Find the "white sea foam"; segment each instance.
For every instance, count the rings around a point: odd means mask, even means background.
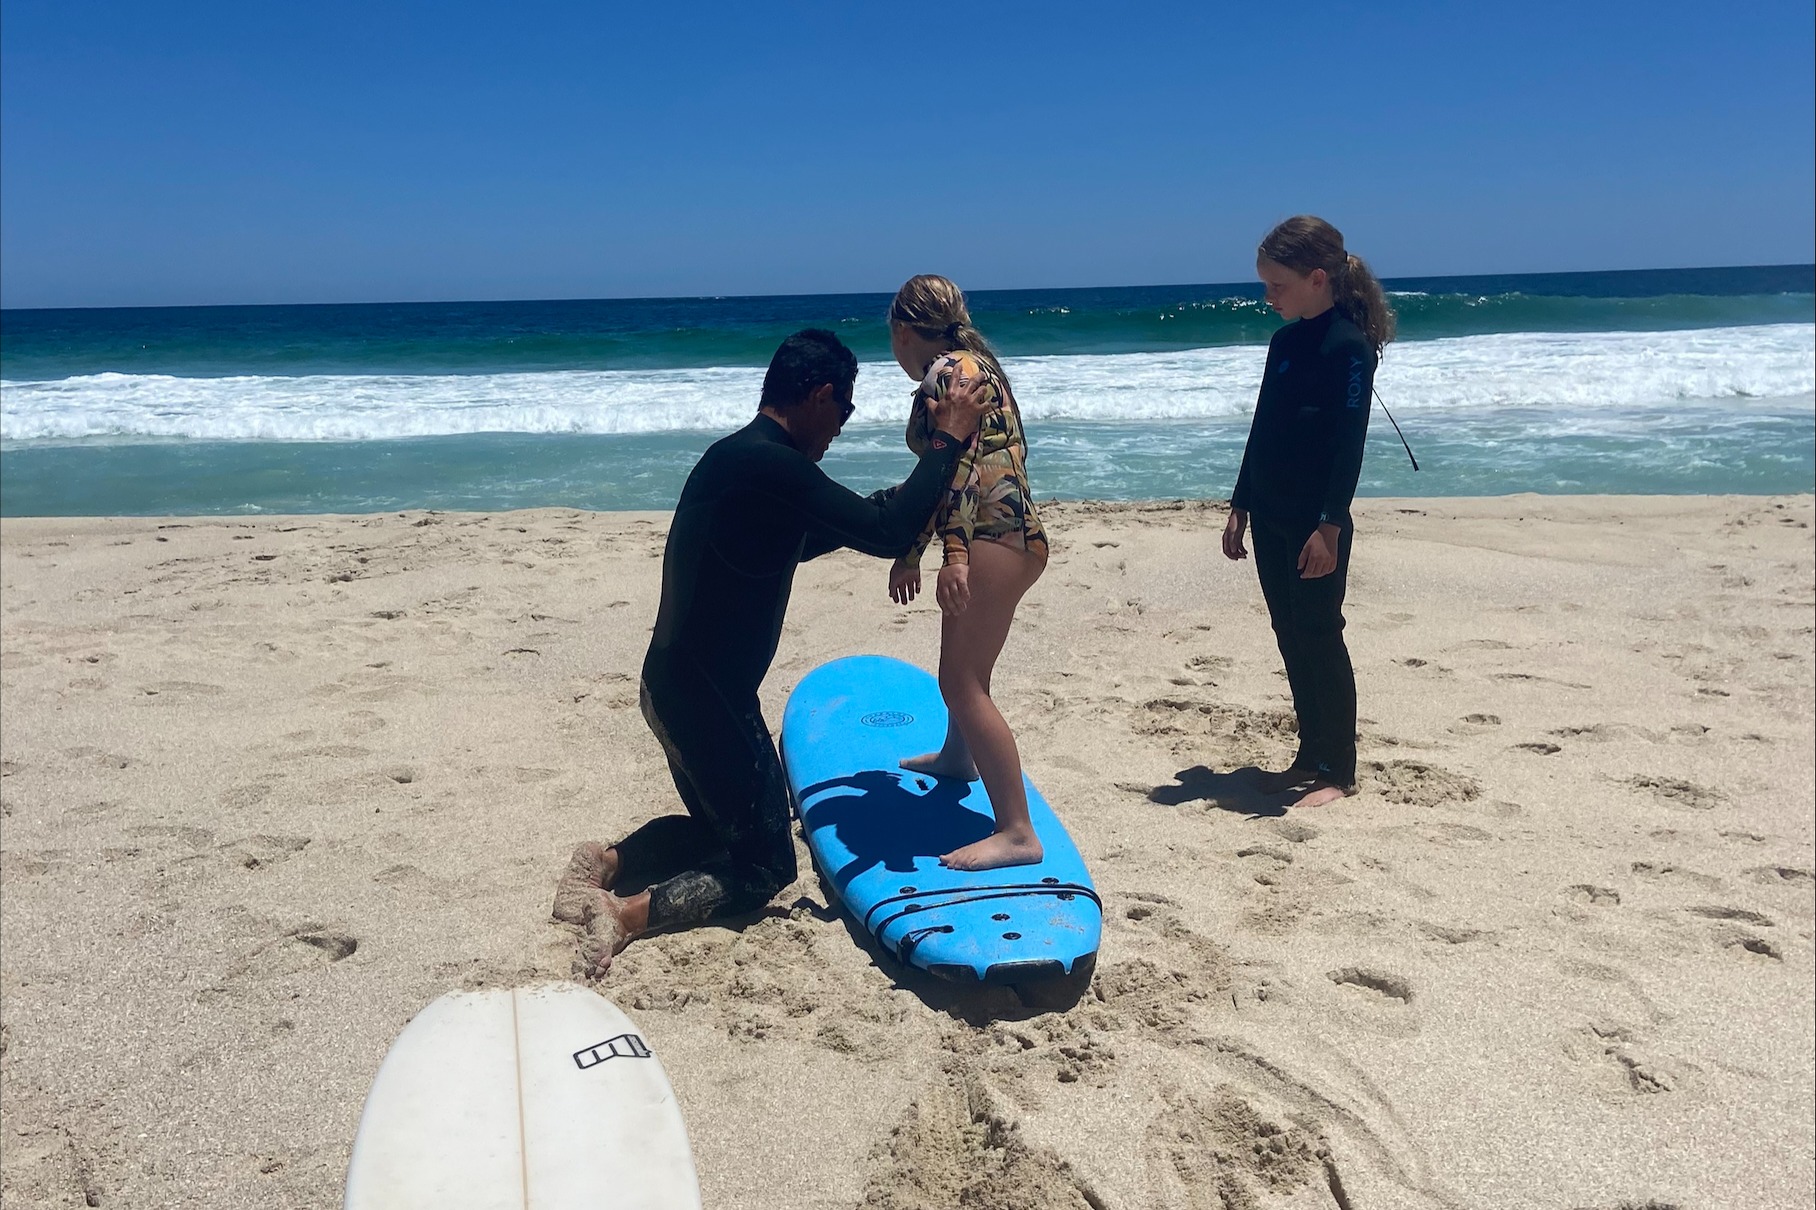
[[[185,378],[165,375],[98,374],[48,382],[0,382],[0,437],[8,441],[165,438],[217,440],[366,440],[491,432],[620,434],[732,429],[755,409],[761,369],[714,368],[654,371],[576,371],[474,375]],[[1799,397],[1816,393],[1816,328],[1806,323],[1672,332],[1485,335],[1391,345],[1376,384],[1396,413],[1541,407],[1569,416],[1687,402]],[[1239,417],[1251,412],[1265,350],[1256,345],[1170,352],[1016,358],[1006,362],[1025,417],[1112,422]],[[899,425],[911,385],[892,363],[866,364],[858,380],[856,424]]]

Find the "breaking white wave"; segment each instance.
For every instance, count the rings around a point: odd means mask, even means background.
[[[563,371],[465,375],[366,375],[194,377],[100,374],[43,382],[0,382],[0,440],[161,439],[283,441],[357,441],[490,432],[614,434],[727,430],[743,423],[754,412],[763,372],[749,367],[637,371]],[[1376,387],[1396,413],[1541,407],[1575,415],[1686,402],[1800,397],[1816,392],[1816,328],[1806,323],[1664,332],[1494,334],[1390,345]],[[1259,345],[1166,352],[1028,357],[1005,362],[1026,419],[1128,422],[1234,417],[1251,412],[1264,355]],[[859,375],[855,424],[900,425],[912,385],[892,363],[869,363]]]

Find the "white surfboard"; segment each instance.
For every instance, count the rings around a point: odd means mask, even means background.
[[[665,1072],[634,1024],[609,1001],[578,984],[551,982],[520,988],[448,993],[433,1002],[409,1023],[391,1046],[368,1093],[352,1152],[343,1206],[354,1210],[700,1210],[700,1194],[685,1126]]]

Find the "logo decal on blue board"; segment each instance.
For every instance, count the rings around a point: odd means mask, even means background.
[[[864,715],[859,720],[862,725],[882,728],[899,727],[914,722],[914,715],[899,711],[879,711]]]
[[[573,1054],[573,1058],[580,1070],[586,1070],[614,1058],[633,1058],[646,1059],[651,1057],[651,1052],[639,1035],[626,1033]]]

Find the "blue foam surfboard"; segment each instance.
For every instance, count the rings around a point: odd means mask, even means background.
[[[783,715],[782,748],[791,794],[813,856],[847,911],[896,958],[938,976],[965,983],[1022,984],[1065,976],[1089,977],[1101,937],[1102,906],[1077,848],[1039,791],[1024,777],[1032,821],[1045,851],[1042,863],[977,872],[954,871],[939,865],[938,856],[993,832],[993,812],[983,784],[911,773],[898,767],[901,759],[935,750],[943,740],[947,716],[934,676],[902,661],[874,655],[837,659],[814,670],[792,692]]]

